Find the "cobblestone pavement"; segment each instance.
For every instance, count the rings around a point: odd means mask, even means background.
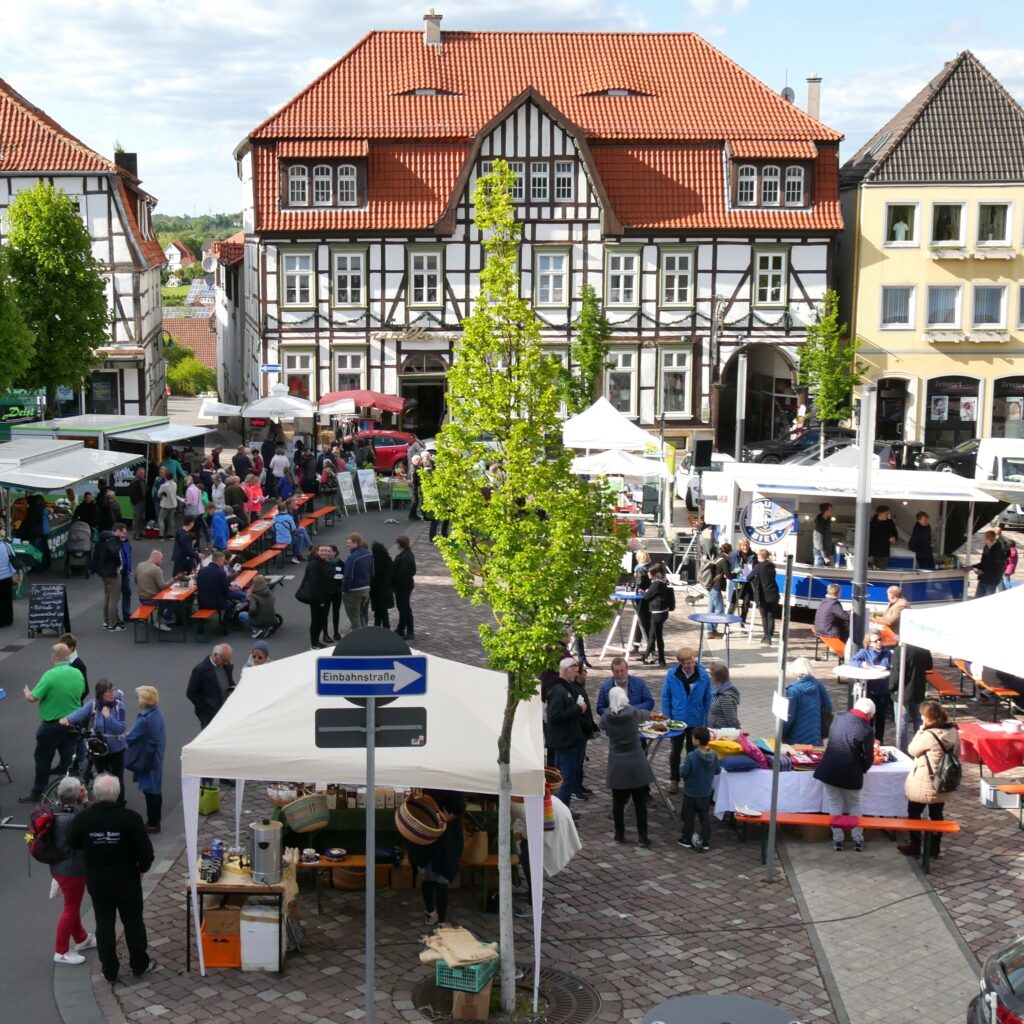
[[[583,848],[565,872],[547,883],[543,950],[548,963],[589,981],[603,997],[602,1021],[639,1020],[654,1004],[685,993],[739,993],[790,1008],[798,1020],[831,1022],[920,1019],[915,994],[936,986],[936,969],[946,956],[961,983],[975,967],[969,951],[980,957],[1015,934],[1022,922],[1020,868],[1023,855],[1014,812],[983,809],[977,800],[977,771],[969,766],[950,813],[965,829],[925,878],[880,837],[858,863],[847,854],[843,874],[811,844],[785,840],[774,884],[766,883],[755,843],[744,844],[725,824],[714,823],[711,850],[699,855],[675,846],[678,825],[661,806],[651,808],[651,850],[611,842],[610,799],[602,787],[606,745],[599,739],[590,745],[587,781],[596,793],[580,808]],[[110,991],[97,973],[92,980],[107,1021],[236,1022],[302,1021],[311,1024],[342,1024],[363,1017],[363,894],[326,892],[324,916],[317,917],[311,892],[300,898],[305,939],[301,953],[290,954],[283,976],[224,971],[184,974],[185,858],[182,853],[161,879],[146,903],[150,942],[163,970]],[[381,1022],[428,1020],[412,1002],[412,988],[429,971],[418,963],[423,920],[419,894],[384,889],[379,892],[376,1015]],[[476,628],[486,614],[454,596],[445,568],[423,533],[412,533],[419,566],[414,602],[418,647],[431,653],[481,664]],[[733,676],[742,693],[741,716],[745,728],[763,736],[771,731],[770,700],[777,674],[776,651],[748,646],[743,638],[733,648]],[[899,898],[912,906],[916,929],[942,928],[940,955],[922,940],[919,950],[903,948],[898,966],[884,952],[890,941],[882,911]],[[452,918],[486,939],[497,937],[497,917],[480,912],[480,892],[463,888],[452,893]],[[681,608],[666,634],[670,648],[697,635]],[[791,655],[813,656],[813,640],[806,625],[793,624]],[[533,954],[530,921],[515,920],[519,962],[527,963]],[[225,813],[201,820],[200,839],[231,833],[230,818]],[[886,1016],[861,1014],[873,996],[867,978],[884,982]],[[959,990],[946,992],[946,1015],[927,1020],[963,1020],[965,1006]],[[266,809],[256,784],[247,795],[247,820]],[[819,674],[839,703],[845,696],[822,661]],[[638,667],[657,697],[663,673]],[[607,675],[606,661],[590,674],[594,689]],[[980,711],[973,702],[964,701],[961,720]],[[661,753],[656,769],[667,775],[667,757]],[[830,936],[823,920],[840,917]],[[591,660],[601,643],[590,638]]]

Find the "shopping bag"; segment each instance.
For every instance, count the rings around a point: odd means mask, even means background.
[[[202,815],[209,815],[220,810],[221,796],[219,787],[210,785],[202,785],[200,789],[199,806],[199,813]]]

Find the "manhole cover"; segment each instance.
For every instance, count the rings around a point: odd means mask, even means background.
[[[576,977],[555,969],[543,969],[540,978],[540,992],[547,1005],[544,1013],[536,1019],[547,1024],[588,1024],[595,1020],[601,1008],[601,1000],[597,990]],[[450,990],[436,988],[432,973],[416,984],[412,992],[412,1001],[417,1008],[429,1010],[433,1017],[449,1018],[452,1010],[452,994]],[[533,984],[533,968],[528,968],[524,976],[517,984],[518,989],[532,994]]]

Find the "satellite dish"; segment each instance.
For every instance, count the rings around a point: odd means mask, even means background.
[[[787,102],[794,103],[795,99],[795,92],[791,87],[785,86],[781,92],[781,97]]]
[[[208,273],[212,273],[216,270],[217,262],[216,258],[212,255],[208,255],[204,256],[201,262],[203,270]]]

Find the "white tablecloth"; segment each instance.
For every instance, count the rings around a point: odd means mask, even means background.
[[[913,763],[911,758],[896,749],[897,762],[872,767],[867,773],[861,793],[861,813],[866,816],[907,817],[907,806],[904,785]],[[745,772],[723,772],[718,776],[715,798],[715,815],[720,818],[740,804],[766,812],[770,809],[772,772],[763,768]],[[823,785],[813,777],[813,770],[780,772],[778,808],[780,812],[827,813]]]

